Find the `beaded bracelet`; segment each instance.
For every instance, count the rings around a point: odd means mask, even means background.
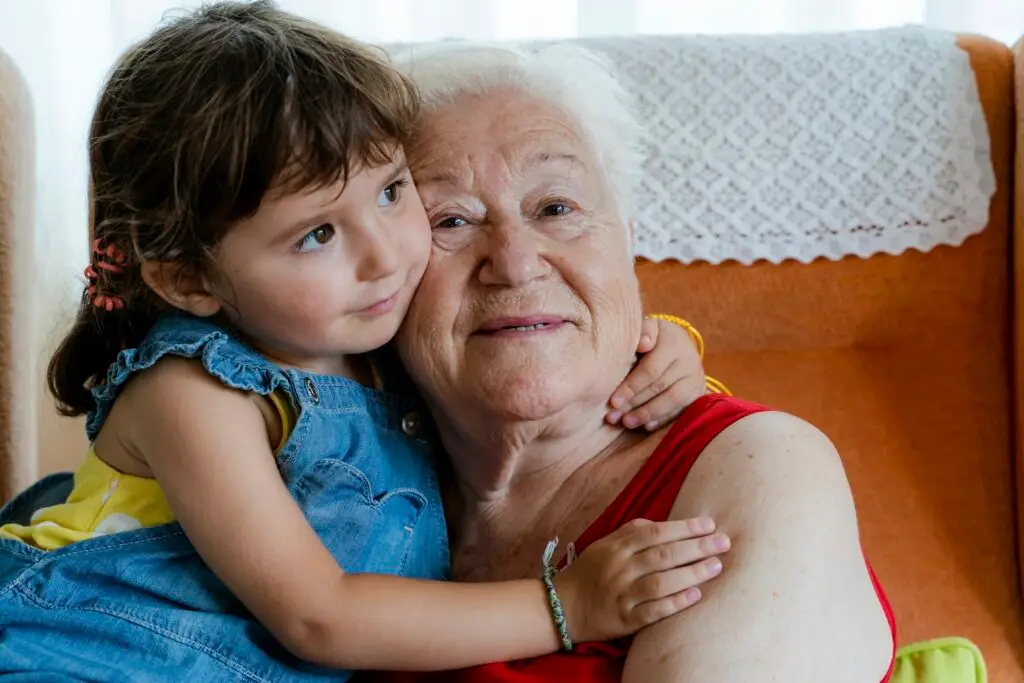
[[[698,351],[699,357],[703,360],[704,356],[705,346],[703,339],[699,332],[691,323],[680,317],[668,314],[657,313],[646,316],[652,319],[663,320],[683,328],[691,338]]]
[[[704,340],[699,332],[691,323],[680,317],[668,314],[652,314],[647,316],[648,318],[662,320],[677,325],[685,330],[690,337],[697,349],[700,358],[702,361],[704,357],[705,347]],[[720,381],[711,377],[706,377],[706,390],[712,393],[719,393],[731,396],[731,391]]]
[[[552,617],[564,650],[570,652],[573,648],[573,644],[569,634],[564,612],[553,581],[558,569],[552,563],[554,552],[558,544],[558,537],[548,543],[542,556],[543,568],[543,581],[547,594]]]

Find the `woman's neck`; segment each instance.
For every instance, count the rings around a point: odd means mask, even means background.
[[[461,417],[460,425],[478,424],[471,433],[453,431],[452,424],[438,424],[452,463],[454,481],[446,496],[446,512],[450,526],[454,573],[461,580],[498,580],[536,574],[543,545],[557,536],[563,541],[559,554],[610,504],[649,455],[649,434],[629,431],[605,423],[603,409],[589,414],[559,415],[547,421],[487,426]]]
[[[464,520],[506,516],[503,511],[512,508],[519,524],[541,513],[567,486],[578,479],[577,475],[593,464],[629,446],[646,435],[631,433],[605,422],[604,405],[582,410],[578,406],[542,420],[525,422],[506,422],[460,417],[458,427],[451,421],[439,421],[440,436],[451,461],[457,487],[455,518]]]

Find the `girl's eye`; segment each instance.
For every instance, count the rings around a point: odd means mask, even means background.
[[[381,193],[376,204],[380,207],[386,207],[397,202],[401,198],[402,190],[408,182],[405,178],[401,178],[388,185]]]
[[[449,217],[442,220],[435,225],[434,228],[448,229],[461,227],[468,224],[464,219],[457,217]]]
[[[561,203],[553,203],[542,207],[541,214],[546,217],[559,216],[569,215],[573,210],[568,205]]]
[[[318,250],[330,242],[335,235],[335,231],[334,227],[328,224],[324,224],[307,233],[298,245],[298,251],[314,251]]]

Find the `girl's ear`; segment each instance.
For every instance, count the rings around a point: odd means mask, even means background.
[[[210,317],[219,312],[222,306],[222,301],[214,292],[207,279],[189,268],[185,268],[176,263],[156,262],[145,262],[140,269],[144,282],[159,296],[171,306],[200,317]]]

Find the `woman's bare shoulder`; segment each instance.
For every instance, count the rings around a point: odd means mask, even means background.
[[[881,680],[891,658],[892,636],[861,551],[855,507],[843,466],[834,444],[818,429],[800,418],[781,412],[760,412],[744,417],[721,432],[698,458],[677,497],[671,516],[675,519],[708,514],[733,541],[722,575],[708,585],[701,606],[653,627],[635,639],[623,681],[730,680],[805,680],[862,681]],[[730,635],[729,647],[716,646],[716,638]]]
[[[859,554],[859,537],[852,495],[840,455],[831,440],[820,430],[801,418],[779,411],[766,411],[748,415],[732,424],[713,439],[695,463],[677,497],[673,513],[689,509],[715,510],[720,524],[738,526],[743,532],[755,527],[762,532],[784,537],[789,529],[819,529],[833,543],[844,542]]]

